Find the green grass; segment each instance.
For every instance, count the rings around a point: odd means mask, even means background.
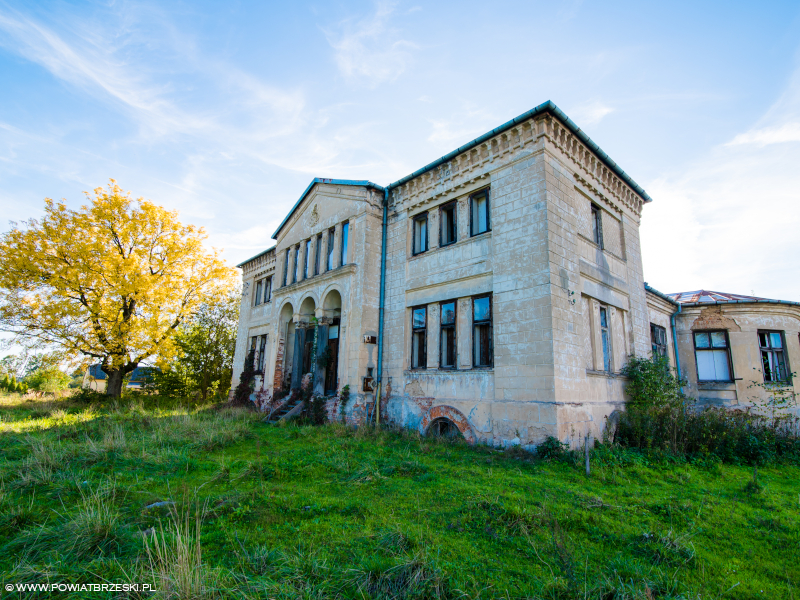
[[[155,584],[163,598],[593,598],[800,598],[800,469],[795,464],[761,468],[755,486],[751,468],[700,461],[695,463],[604,447],[592,451],[592,475],[587,480],[580,461],[541,461],[519,451],[506,452],[420,437],[409,432],[264,424],[255,413],[212,407],[181,408],[159,398],[93,406],[64,400],[30,402],[15,395],[0,397],[0,591],[8,582],[134,582]],[[108,598],[121,595],[98,592],[71,597]],[[48,593],[19,596],[15,593],[3,597],[55,597]]]

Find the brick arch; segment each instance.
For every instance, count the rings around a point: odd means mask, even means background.
[[[447,405],[440,405],[430,408],[423,418],[420,426],[420,430],[424,435],[427,434],[430,426],[435,420],[442,418],[448,419],[456,426],[469,444],[474,444],[476,441],[476,437],[468,420],[458,409]]]

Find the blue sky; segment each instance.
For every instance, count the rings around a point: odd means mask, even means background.
[[[665,293],[703,288],[800,301],[800,5],[796,2],[387,2],[0,2],[0,211],[7,220],[23,220],[40,215],[44,197],[63,198],[76,207],[84,201],[82,193],[115,178],[125,189],[180,212],[182,220],[204,226],[232,265],[273,244],[270,236],[313,176],[368,179],[386,185],[473,138],[548,99],[555,102],[655,199],[644,211],[642,230],[645,279]]]

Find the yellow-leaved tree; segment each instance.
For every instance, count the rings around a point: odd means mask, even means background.
[[[107,395],[119,397],[125,376],[150,357],[168,352],[175,329],[203,303],[226,294],[235,284],[234,271],[220,260],[216,251],[204,248],[205,232],[200,228],[180,224],[175,213],[142,199],[135,200],[112,180],[107,189],[95,188],[93,198],[87,193],[89,204],[75,210],[46,198],[44,218],[22,222],[0,237],[0,328],[13,334],[18,344],[58,346],[73,356],[83,356],[100,363],[107,376]]]

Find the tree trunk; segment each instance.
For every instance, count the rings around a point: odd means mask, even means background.
[[[119,398],[121,395],[124,377],[125,374],[123,369],[117,369],[119,370],[107,371],[107,378],[106,395],[115,398]]]

